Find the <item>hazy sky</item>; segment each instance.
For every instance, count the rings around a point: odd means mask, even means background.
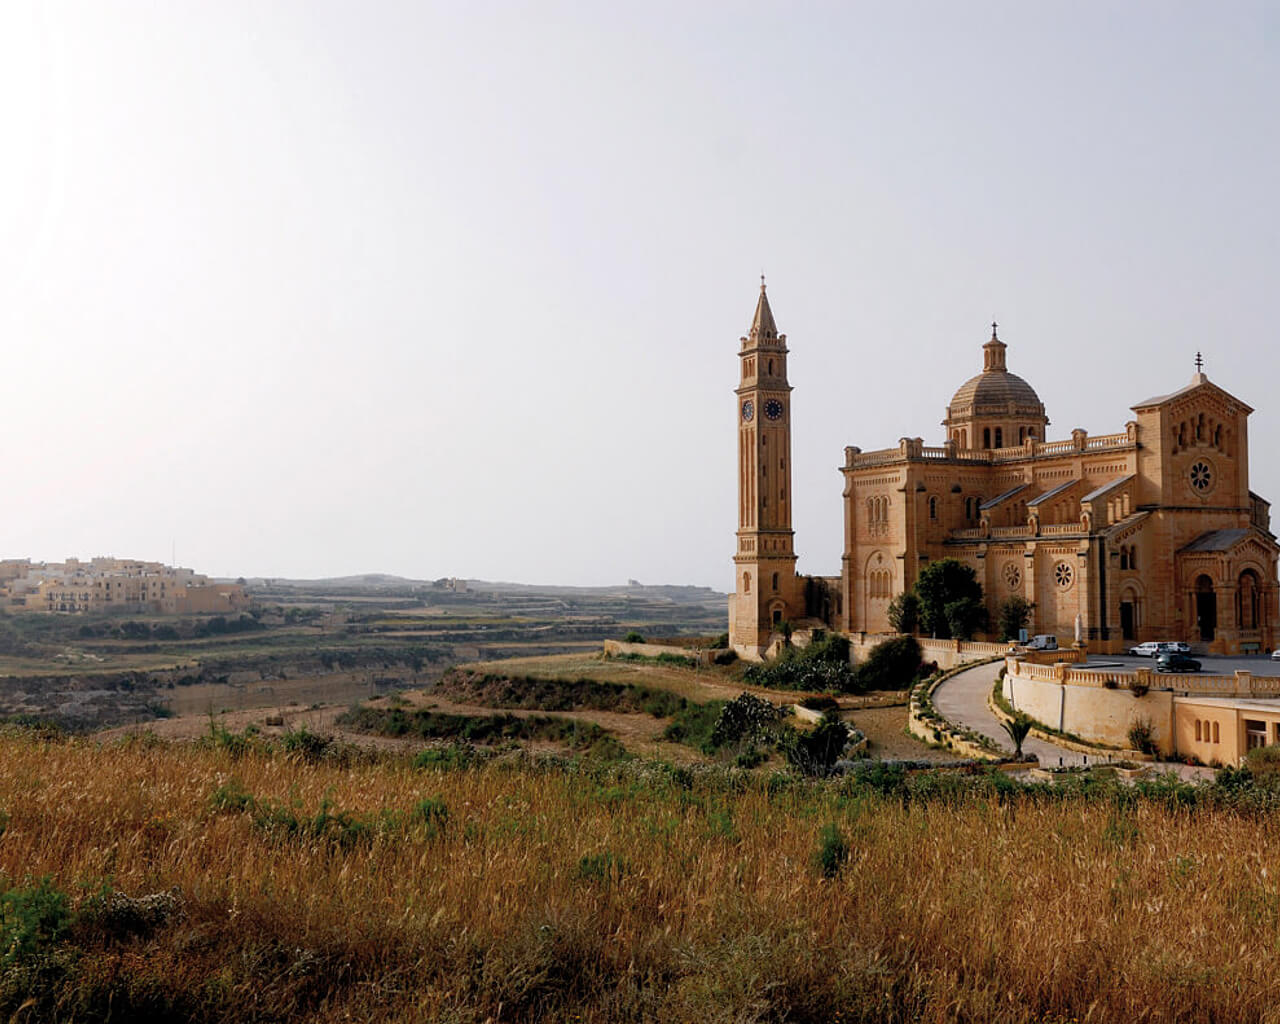
[[[1012,370],[1031,382],[1048,408],[1051,438],[1122,430],[1132,403],[1186,384],[1200,348],[1210,378],[1252,405],[1252,488],[1280,504],[1280,360],[1275,346],[1280,300],[1280,7],[1273,3],[741,3],[230,2],[9,0],[0,7],[0,337],[6,434],[0,555],[46,559],[107,553],[170,560],[215,574],[319,576],[368,571],[565,583],[688,582],[729,589],[735,524],[737,350],[765,270],[778,323],[792,347],[794,511],[801,571],[839,572],[843,446],[883,447],[917,434],[937,445],[949,396],[981,366],[981,347],[997,318]]]

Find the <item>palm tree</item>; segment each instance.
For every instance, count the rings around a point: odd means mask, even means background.
[[[1015,745],[1015,758],[1022,759],[1022,744],[1032,728],[1033,723],[1031,718],[1023,712],[1018,712],[1009,720],[1002,720],[1001,725]]]

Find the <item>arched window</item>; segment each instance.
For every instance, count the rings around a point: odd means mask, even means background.
[[[1202,724],[1201,720],[1197,719],[1195,721],[1195,740],[1199,743],[1202,739]]]
[[[775,572],[772,575],[772,589],[776,592],[779,588],[779,574]]]
[[[744,572],[743,577],[743,593],[750,593],[751,587],[751,576],[749,572]]]
[[[1212,725],[1212,730],[1213,738],[1212,742],[1216,744],[1220,742],[1219,729],[1219,723],[1215,721]]]
[[[1251,630],[1258,628],[1260,619],[1259,612],[1259,600],[1260,590],[1258,578],[1252,570],[1246,570],[1239,576],[1237,588],[1237,616],[1240,628]]]
[[[991,449],[991,432],[989,427],[983,429],[983,445],[984,449]]]
[[[1003,435],[1001,427],[996,427],[995,430],[994,444],[995,448],[1003,448]]]
[[[938,500],[936,496],[934,497],[930,497],[929,502],[929,513],[930,519],[935,520],[937,519],[937,512]]]

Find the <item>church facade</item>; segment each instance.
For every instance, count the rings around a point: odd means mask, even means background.
[[[1279,547],[1270,529],[1269,503],[1248,489],[1248,406],[1209,380],[1199,363],[1189,385],[1136,403],[1122,431],[1097,435],[1075,428],[1067,439],[1047,440],[1047,413],[1032,386],[1007,368],[1007,348],[995,329],[982,348],[982,370],[959,387],[944,413],[944,443],[930,447],[919,437],[903,437],[894,447],[866,452],[853,445],[843,451],[844,552],[839,577],[797,576],[790,508],[790,389],[786,376],[786,337],[778,332],[763,283],[750,331],[741,341],[737,395],[739,500],[734,593],[730,599],[730,640],[741,656],[761,657],[784,626],[820,625],[850,633],[887,633],[889,602],[912,586],[923,566],[953,557],[975,568],[993,623],[1002,600],[1015,594],[1034,604],[1030,632],[1056,634],[1063,645],[1073,640],[1077,621],[1091,650],[1114,653],[1146,640],[1185,640],[1217,654],[1272,650],[1280,634]]]

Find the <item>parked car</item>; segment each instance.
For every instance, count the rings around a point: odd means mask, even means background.
[[[1271,660],[1276,661],[1280,661],[1280,648],[1278,648],[1272,652],[1271,656]]]
[[[1157,655],[1155,668],[1157,672],[1198,672],[1201,668],[1201,662],[1183,653],[1177,652],[1167,652]]]
[[[1184,642],[1158,641],[1148,641],[1131,648],[1128,653],[1132,656],[1147,657],[1155,657],[1163,653],[1171,653],[1190,654],[1190,645]]]

